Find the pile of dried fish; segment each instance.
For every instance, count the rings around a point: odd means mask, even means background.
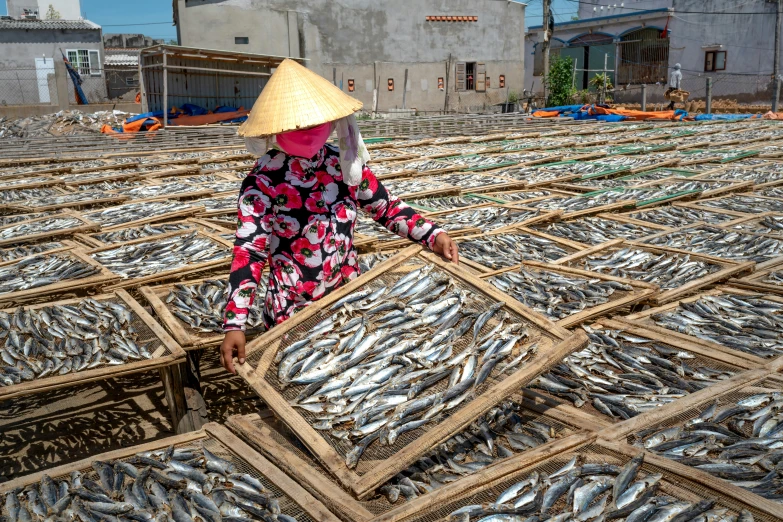
[[[162,224],[154,225],[148,224],[141,227],[123,229],[111,232],[105,232],[91,235],[91,237],[105,244],[111,244],[130,241],[147,237],[194,228],[194,225],[183,223],[172,223],[170,224]]]
[[[500,165],[518,164],[521,160],[510,153],[506,155],[489,156],[485,155],[472,155],[449,157],[448,160],[451,164],[459,166],[465,169],[477,170],[494,168]]]
[[[761,282],[776,285],[783,286],[783,272],[779,271],[773,271],[768,273]]]
[[[411,194],[434,190],[455,189],[454,186],[444,182],[434,180],[430,177],[424,178],[405,178],[394,180],[389,180],[384,182],[385,187],[391,194]]]
[[[551,235],[591,245],[599,244],[615,238],[638,239],[658,232],[661,230],[630,223],[597,217],[586,217],[571,221],[556,222],[545,226],[540,225],[534,228]]]
[[[492,277],[488,281],[508,295],[555,320],[566,318],[581,311],[607,302],[616,291],[630,292],[634,290],[632,286],[615,281],[607,281],[594,278],[590,279],[574,276],[570,276],[547,270],[528,270],[524,266],[515,271],[507,272]]]
[[[486,201],[469,196],[447,196],[445,197],[422,198],[410,200],[406,200],[407,203],[434,210],[448,210],[454,208],[459,208],[476,205]]]
[[[125,279],[144,277],[166,271],[173,271],[194,264],[227,259],[231,254],[227,248],[206,237],[201,237],[196,230],[191,233],[124,246],[91,254],[93,258],[106,268]]]
[[[544,165],[540,167],[550,172],[556,172],[559,176],[572,175],[578,175],[582,177],[598,177],[611,174],[623,169],[623,165],[613,166],[615,165],[607,165],[597,162],[586,162],[569,161],[565,162]]]
[[[495,175],[507,178],[511,178],[520,181],[525,181],[529,183],[539,183],[556,179],[562,177],[562,173],[559,172],[536,167],[515,167],[492,172]]]
[[[196,200],[196,204],[204,206],[206,210],[210,212],[221,211],[231,212],[237,210],[238,190],[231,193],[214,197]]]
[[[365,452],[372,444],[393,445],[401,435],[439,421],[469,398],[482,391],[490,376],[517,369],[536,352],[535,346],[528,346],[526,325],[517,318],[501,312],[502,303],[487,302],[477,294],[464,292],[448,274],[427,265],[409,272],[387,287],[377,280],[366,288],[348,295],[329,307],[332,313],[301,336],[281,345],[276,357],[275,379],[281,388],[296,386],[297,396],[291,401],[293,406],[303,411],[314,427],[335,440],[351,446],[345,453],[346,466],[354,469]]]
[[[34,200],[33,198],[27,200],[16,202],[17,205],[30,208],[38,208],[56,205],[61,205],[76,204],[92,202],[109,198],[118,197],[114,194],[109,194],[99,191],[94,190],[84,191],[62,195],[47,197],[40,197],[39,193]],[[36,189],[39,190],[46,190],[44,189]]]
[[[704,222],[710,224],[719,224],[736,219],[736,216],[707,210],[694,208],[673,206],[666,206],[629,214],[629,217],[639,220],[676,228],[690,225],[697,222]]]
[[[756,193],[761,196],[779,198],[783,198],[783,189],[779,186],[775,186],[773,187],[767,188]]]
[[[452,186],[456,186],[466,190],[473,189],[490,187],[494,185],[502,185],[510,182],[504,179],[486,174],[464,173],[452,173],[450,174],[443,174],[432,176],[430,179],[448,184]]]
[[[50,306],[34,309],[19,308],[14,313],[0,312],[0,324],[6,334],[4,347],[0,350],[3,362],[0,366],[0,387],[54,375],[62,375],[104,365],[117,365],[136,360],[150,359],[155,348],[149,340],[141,341],[136,330],[132,325],[133,317],[131,309],[124,304],[106,300],[100,301],[87,298],[75,304]]]
[[[509,202],[517,202],[551,195],[552,193],[546,190],[519,190],[521,191],[501,192],[493,194],[490,196]]]
[[[730,226],[729,229],[756,234],[779,235],[783,232],[783,216],[775,215],[767,215],[758,220],[748,221]]]
[[[42,212],[40,213],[26,214],[16,215],[12,215],[0,216],[0,226],[5,226],[11,224],[47,216],[55,215],[55,212]]]
[[[39,176],[41,177],[25,177],[17,179],[4,180],[0,180],[0,186],[7,187],[21,185],[25,185],[37,183],[44,183],[54,181],[49,177]]]
[[[128,196],[132,199],[145,199],[166,196],[180,195],[203,191],[204,187],[189,183],[185,183],[179,182],[156,185],[148,185],[118,190],[117,193]]]
[[[75,217],[69,216],[65,216],[59,217],[55,216],[44,220],[22,222],[0,230],[0,239],[8,239],[63,230],[76,228],[83,225],[83,221]]]
[[[669,522],[700,521],[753,522],[753,515],[744,509],[739,515],[717,506],[715,500],[686,501],[661,493],[659,487],[663,478],[662,474],[647,474],[642,469],[645,453],[641,453],[622,467],[604,462],[582,463],[582,456],[576,456],[563,467],[549,475],[534,471],[521,480],[509,485],[490,503],[463,506],[449,514],[448,522],[466,522],[550,521],[555,522],[623,519],[629,521]]]
[[[101,181],[110,182],[118,175],[125,175],[133,171],[121,170],[101,170],[101,171],[70,174],[62,174],[57,177],[61,180],[68,183],[72,183],[76,182],[80,183],[100,180]]]
[[[452,168],[456,168],[455,164],[443,160],[429,159],[421,159],[423,160],[418,160],[399,165],[389,166],[399,170],[410,170],[420,172],[424,172]],[[372,171],[376,171],[375,167]]]
[[[166,448],[137,454],[126,461],[94,461],[90,473],[72,472],[69,477],[53,479],[46,475],[23,491],[12,491],[5,497],[5,509],[9,514],[8,521],[43,520],[78,520],[85,521],[112,520],[161,521],[165,520],[192,521],[238,521],[259,520],[274,522],[297,522],[294,517],[281,513],[281,504],[273,492],[266,488],[258,478],[240,471],[234,463],[215,454],[207,448],[209,443],[202,443],[196,446]]]
[[[54,197],[63,193],[52,188],[21,189],[12,189],[0,191],[0,202],[8,204],[12,204],[21,201],[26,201],[34,199]]]
[[[540,215],[540,211],[534,210],[517,210],[506,208],[492,206],[461,210],[457,210],[447,214],[441,214],[438,219],[443,219],[445,227],[451,230],[466,228],[478,228],[485,232],[487,232],[511,225],[519,225],[530,219]]]
[[[359,256],[359,267],[361,273],[365,273],[395,254],[392,252],[387,252],[385,253],[378,253],[364,254]]]
[[[8,261],[46,252],[56,249],[65,247],[64,244],[57,242],[48,242],[46,243],[42,243],[27,245],[23,245],[2,249],[0,249],[0,262]]]
[[[559,438],[558,425],[545,417],[532,413],[513,401],[505,401],[474,421],[467,430],[452,437],[438,446],[436,451],[422,458],[379,488],[378,492],[393,504],[400,500],[407,501],[430,492],[462,477],[479,471],[500,460],[542,445]]]
[[[472,261],[493,269],[506,268],[520,263],[525,260],[548,261],[554,261],[570,254],[559,245],[547,239],[524,233],[504,233],[496,235],[472,238],[468,240],[459,241],[460,255]]]
[[[778,468],[781,458],[779,446],[783,430],[780,411],[783,406],[783,395],[777,392],[751,394],[734,402],[716,401],[708,405],[691,420],[668,428],[646,430],[635,434],[635,445],[668,458],[714,475],[761,496],[778,502],[783,501],[783,476]]]
[[[238,193],[241,186],[241,182],[237,181],[220,180],[216,181],[200,184],[199,188],[212,190],[215,193],[220,193],[234,191]]]
[[[705,176],[705,179],[713,178],[718,179],[724,179],[738,181],[752,181],[756,184],[762,184],[780,180],[781,178],[781,172],[774,170],[767,170],[763,168],[742,169],[735,168],[721,171]]]
[[[227,302],[227,283],[223,280],[209,279],[199,283],[189,284],[176,284],[164,301],[170,305],[172,314],[196,331],[204,333],[223,332],[223,315],[225,306]],[[262,277],[257,290],[257,297],[249,311],[246,325],[249,331],[255,331],[265,328],[262,313],[266,291],[266,279]]]
[[[24,258],[15,263],[0,268],[0,294],[43,287],[63,281],[86,278],[100,273],[100,268],[88,265],[79,259],[67,254],[54,253],[56,254],[43,254]]]
[[[760,212],[767,212],[772,211],[779,212],[783,212],[783,200],[758,197],[751,195],[738,194],[719,198],[706,200],[699,202],[700,206],[716,208],[750,214],[756,214]]]
[[[704,277],[721,269],[720,265],[698,260],[692,260],[688,254],[665,253],[657,254],[639,249],[626,248],[593,254],[573,263],[587,270],[640,281],[656,284],[663,290],[677,288],[691,281]]]
[[[555,195],[548,198],[532,202],[525,203],[526,206],[548,210],[562,210],[567,213],[580,211],[624,201],[631,201],[639,199],[645,199],[657,197],[653,193],[658,191],[634,190],[626,190],[622,191],[610,191],[602,192],[589,196],[561,196]]]
[[[783,255],[783,241],[768,237],[750,234],[704,225],[674,231],[661,236],[650,238],[643,242],[654,245],[671,247],[732,260],[763,262],[779,256]]]
[[[708,366],[708,361],[700,360],[690,352],[641,337],[614,330],[593,330],[586,328],[590,342],[586,348],[568,356],[550,371],[532,382],[531,387],[543,390],[552,395],[572,402],[579,409],[589,402],[596,411],[613,419],[628,419],[645,412],[670,403],[684,396],[731,377],[735,372],[726,369]]]
[[[105,227],[113,227],[118,225],[152,217],[162,216],[169,213],[181,211],[188,206],[180,202],[168,201],[149,201],[145,202],[132,203],[95,211],[85,214],[86,218]]]
[[[655,314],[651,317],[657,325],[764,358],[779,357],[783,352],[783,304],[765,299],[763,295],[748,296],[725,293],[720,295],[704,296],[693,302],[680,302],[678,307],[670,311]]]
[[[99,183],[77,185],[75,188],[78,191],[99,191],[112,192],[114,191],[142,186],[143,182],[139,181],[122,180],[118,181],[103,181]]]

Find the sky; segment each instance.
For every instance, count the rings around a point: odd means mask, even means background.
[[[176,39],[176,28],[170,24],[172,16],[170,0],[135,0],[131,2],[116,0],[81,0],[82,13],[84,17],[102,26],[104,33],[141,33],[154,38]],[[577,13],[577,2],[570,0],[553,0],[552,7],[556,22],[568,21]],[[542,0],[527,0],[528,6],[526,16],[526,26],[542,24]],[[0,0],[0,15],[6,15],[5,0]]]
[[[81,0],[82,16],[102,26],[104,33],[141,33],[153,38],[176,39],[176,29],[172,24],[172,4],[170,0],[135,0],[131,2],[122,0]],[[0,0],[0,15],[7,15],[5,0]]]

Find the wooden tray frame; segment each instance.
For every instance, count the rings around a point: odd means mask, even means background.
[[[627,218],[624,214],[610,213],[602,213],[592,216],[583,216],[586,217],[591,217],[628,224],[636,225],[658,230],[662,232],[674,230],[672,228],[636,220],[632,218]],[[570,242],[581,245],[583,250],[596,246],[569,239]],[[569,222],[574,221],[574,219],[564,220],[565,219],[560,219],[553,222]],[[545,225],[550,223],[541,223]],[[614,238],[618,240],[623,238]]]
[[[691,303],[703,297],[721,295],[727,293],[743,296],[757,295],[759,293],[727,285],[722,285],[717,287],[683,299],[623,317],[615,317],[618,321],[632,325],[637,325],[673,338],[689,338],[694,343],[704,346],[709,350],[731,354],[736,357],[748,360],[757,367],[765,367],[771,369],[783,368],[783,356],[770,359],[766,359],[733,349],[711,341],[693,337],[656,325],[651,316],[658,313],[672,310],[679,307],[680,303]],[[766,299],[783,305],[783,297],[772,295],[763,295]]]
[[[557,265],[567,265],[594,254],[608,252],[610,249],[628,247],[647,251],[653,254],[675,254],[688,255],[693,259],[711,263],[723,267],[718,271],[701,278],[690,281],[677,288],[669,289],[663,289],[650,299],[650,304],[657,306],[674,301],[699,290],[743,273],[753,271],[755,263],[751,262],[737,262],[702,254],[698,254],[682,250],[665,247],[661,247],[625,240],[621,238],[613,240],[585,249],[570,256],[562,258],[553,263]]]
[[[27,289],[0,295],[0,306],[8,307],[34,303],[48,300],[50,296],[70,293],[76,291],[80,293],[89,293],[104,285],[109,284],[116,280],[117,276],[106,269],[90,257],[82,247],[71,241],[63,241],[66,247],[48,251],[42,254],[37,254],[0,263],[0,267],[16,264],[22,260],[40,255],[49,255],[57,253],[65,253],[90,266],[100,268],[100,273],[84,278],[61,281],[42,287]]]
[[[172,212],[155,216],[150,216],[135,220],[114,225],[101,226],[101,232],[108,232],[115,231],[127,228],[133,228],[147,224],[168,221],[185,218],[199,214],[204,207],[200,205],[188,203],[189,207],[180,209]],[[154,202],[163,202],[171,200],[167,197],[154,198],[128,201],[125,204],[116,206],[122,206],[141,203]],[[107,207],[102,209],[97,209],[93,212],[100,212],[108,209]],[[87,217],[85,213],[83,217]]]
[[[546,271],[562,274],[566,276],[580,277],[588,279],[599,279],[605,281],[613,281],[632,286],[635,289],[618,299],[611,299],[607,302],[581,311],[565,318],[557,320],[553,318],[549,319],[564,328],[569,328],[604,315],[611,314],[612,312],[637,303],[646,301],[659,292],[659,286],[643,282],[559,265],[534,261],[523,261],[521,264],[479,275],[480,279],[487,280],[494,276],[509,272],[517,272],[521,267],[535,272]]]
[[[763,278],[773,272],[783,270],[783,259],[778,258],[776,263],[768,266],[762,270],[758,270],[742,278],[728,280],[727,285],[756,293],[763,293],[783,296],[783,286],[779,286],[769,283],[762,282]]]
[[[0,227],[0,232],[5,229],[13,227],[23,223],[27,224],[39,221],[44,221],[55,218],[73,218],[81,221],[82,225],[66,229],[62,229],[34,234],[30,234],[14,238],[0,239],[0,247],[4,247],[26,243],[36,242],[42,240],[74,235],[80,233],[85,233],[100,230],[100,225],[93,222],[76,212],[67,211],[59,214],[37,218],[7,225]]]
[[[223,426],[216,423],[207,423],[201,430],[142,444],[141,445],[115,450],[82,460],[35,473],[1,484],[0,491],[4,494],[17,488],[22,488],[40,481],[45,473],[53,477],[67,475],[74,471],[92,469],[91,464],[95,459],[108,462],[133,456],[138,453],[163,449],[169,446],[191,443],[210,438],[218,442],[237,459],[247,464],[282,491],[293,501],[314,521],[322,522],[341,522],[328,509],[285,473]]]
[[[719,209],[711,209],[707,207],[695,206],[687,202],[675,202],[670,207],[687,208],[693,210],[712,212],[718,214],[724,214],[736,218],[740,218],[749,216],[749,214]],[[646,223],[657,226],[665,226],[631,217],[631,214],[643,213],[649,211],[659,210],[659,207],[651,206],[630,210],[621,214],[614,214],[620,216],[624,219],[628,219],[636,221],[643,224]],[[701,221],[695,221],[686,226],[690,226]],[[679,227],[674,227],[668,226],[671,231]],[[709,225],[714,226],[719,226],[716,224],[706,223]]]
[[[122,230],[126,228],[139,228],[146,225],[139,225],[137,226],[125,227],[121,229],[111,230],[100,230],[90,234],[79,233],[74,235],[75,239],[85,244],[90,249],[96,249],[106,247],[117,247],[122,245],[119,243],[106,243],[99,240],[93,236],[109,232],[114,232]],[[183,224],[187,225],[192,229],[197,229],[201,225],[190,219],[186,219],[186,220],[161,223],[155,223],[155,225],[166,225]],[[149,240],[164,234],[156,236],[149,236],[146,238],[139,238]],[[209,225],[215,231],[216,227]],[[205,227],[205,230],[210,231],[210,229]],[[166,232],[165,234],[171,234],[171,232]],[[122,241],[123,244],[128,242]],[[184,232],[184,229],[179,232]]]
[[[204,211],[199,212],[195,214],[195,217],[202,218],[208,218],[228,214],[232,214],[236,215],[236,204],[233,208],[229,209],[207,210],[206,206]],[[232,192],[214,193],[208,198],[203,198],[205,199],[224,198],[222,197],[234,196],[238,202],[239,195],[238,191],[230,191]],[[200,204],[201,200],[194,200],[193,204]]]
[[[172,336],[186,351],[220,346],[225,336],[223,332],[209,333],[191,333],[171,311],[165,301],[166,297],[175,285],[193,285],[202,283],[206,280],[216,278],[212,277],[204,277],[196,279],[162,285],[144,286],[139,289],[140,294],[145,298],[154,311],[157,317]],[[248,331],[245,336],[250,340],[263,332],[255,333]],[[256,303],[263,303],[263,296],[257,295]],[[268,278],[269,274],[267,270],[262,274],[262,278]]]
[[[66,187],[71,189],[85,185],[93,185],[102,183],[108,181],[128,181],[141,180],[143,177],[143,173],[135,172],[131,172],[129,173],[111,173],[105,176],[93,177],[82,180],[72,181],[62,180],[61,183]],[[72,172],[68,174],[87,174],[92,171],[87,172]]]
[[[437,256],[422,251],[421,247],[413,245],[380,264],[373,270],[363,275],[291,318],[281,327],[271,329],[247,346],[247,357],[260,352],[261,358],[256,369],[249,364],[237,365],[237,371],[320,461],[357,499],[366,498],[379,486],[419,458],[426,450],[466,427],[473,419],[516,390],[540,371],[558,361],[565,355],[586,346],[587,338],[582,332],[570,332],[523,306],[473,275],[442,260]],[[357,289],[405,261],[417,256],[445,271],[453,277],[479,289],[492,298],[505,303],[507,307],[547,333],[550,345],[539,349],[538,357],[525,368],[499,382],[446,419],[433,426],[415,442],[407,445],[392,457],[376,463],[375,469],[361,476],[346,468],[344,460],[263,377],[271,365],[280,339],[286,332],[312,317],[342,297]]]
[[[153,355],[152,359],[131,362],[117,366],[110,365],[63,375],[55,375],[0,388],[0,401],[17,398],[28,395],[51,391],[96,381],[157,369],[176,364],[184,360],[185,352],[145,310],[139,303],[123,290],[89,297],[96,300],[105,299],[121,299],[157,337],[164,347],[168,349],[171,354],[157,356]],[[57,305],[76,303],[82,301],[84,297],[51,302],[41,303],[24,307],[30,309],[37,309]],[[15,309],[10,307],[3,311],[10,313],[14,313]]]
[[[127,202],[130,198],[125,196],[113,195],[108,195],[103,198],[66,203],[54,204],[41,207],[33,207],[17,205],[0,205],[0,214],[34,213],[61,210],[62,209],[71,210],[88,209],[99,206],[112,204],[117,205]],[[65,193],[64,195],[74,194],[72,193]]]
[[[443,503],[451,503],[457,500],[464,500],[466,505],[471,503],[471,497],[482,490],[494,489],[512,479],[522,478],[551,459],[563,460],[584,452],[607,451],[617,453],[619,457],[629,460],[642,452],[638,448],[602,439],[594,440],[587,438],[578,446],[533,456],[533,450],[511,458],[489,470],[488,477],[481,474],[469,476],[440,488],[430,495],[412,500],[394,510],[375,518],[372,522],[410,522],[434,519],[434,513],[443,507]],[[717,489],[714,478],[702,472],[645,452],[645,460],[641,469],[647,474],[658,472],[665,475],[659,489],[662,493],[696,501],[697,496],[689,489],[704,489],[712,497],[724,500],[719,504],[736,506],[735,510],[748,509],[757,516],[763,515],[767,521],[779,520],[783,515],[780,505],[728,484]]]
[[[463,237],[469,235],[492,233],[498,233],[504,231],[513,230],[519,227],[540,223],[558,220],[563,213],[559,211],[548,211],[505,204],[496,204],[492,202],[486,202],[471,206],[424,213],[425,217],[430,218],[440,225],[439,218],[456,212],[465,211],[478,210],[488,208],[501,208],[519,212],[532,211],[538,211],[539,215],[533,217],[523,221],[488,231],[484,231],[477,227],[469,227],[464,229],[450,230],[448,218],[442,222],[442,227],[448,231],[451,237]]]
[[[257,414],[231,416],[227,421],[227,426],[248,444],[279,467],[342,518],[350,522],[368,522],[376,516],[366,506],[364,501],[356,500],[337,483],[329,477],[328,472],[316,460],[300,450],[300,454],[295,452],[289,442],[282,443],[275,440],[276,436],[284,439],[289,438],[283,434],[273,418],[269,416],[265,418]],[[555,445],[562,450],[567,450],[593,438],[589,433],[601,427],[589,419],[583,419],[578,416],[570,418],[565,422],[550,415],[542,405],[533,402],[520,394],[518,403],[531,412],[556,421],[567,426],[573,433],[536,447]],[[398,502],[389,511],[403,505]],[[497,465],[503,459],[499,459],[489,467]],[[483,476],[490,476],[482,470]],[[529,454],[531,450],[520,453]]]
[[[729,185],[710,190],[703,191],[695,196],[699,199],[707,199],[735,192],[739,192],[751,190],[754,184],[753,181],[740,181],[720,179],[699,179],[687,178],[671,177],[659,180],[653,180],[637,186],[642,187],[653,187],[657,185],[664,185],[672,183],[691,181],[695,181],[707,183],[729,183]]]
[[[115,280],[105,288],[109,290],[113,290],[129,288],[137,288],[147,284],[179,279],[183,276],[230,265],[232,259],[230,255],[226,259],[199,263],[168,270],[147,276],[136,278],[123,279],[106,268],[91,257],[90,258],[94,263],[113,275]],[[188,230],[171,232],[150,237],[142,238],[117,244],[92,249],[85,251],[88,256],[105,251],[155,240],[164,239],[188,233]],[[196,228],[198,235],[204,236],[225,247],[230,251],[234,247],[229,242],[212,233]]]
[[[729,194],[713,198],[707,198],[698,200],[687,204],[700,209],[715,210],[723,212],[727,212],[727,210],[721,208],[713,207],[703,204],[712,200],[721,199],[726,197],[739,196],[754,197],[763,200],[767,200],[782,201],[779,199],[766,196],[761,196],[752,192],[745,192],[743,193]],[[783,212],[783,211],[765,210],[760,210],[760,212]],[[742,213],[739,211],[731,211],[733,212]]]

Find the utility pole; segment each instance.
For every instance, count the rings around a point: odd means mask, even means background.
[[[776,4],[776,27],[775,38],[774,61],[774,97],[772,101],[772,112],[778,112],[778,107],[781,87],[780,72],[780,48],[781,30],[783,23],[783,0],[777,0]]]
[[[551,36],[550,31],[550,18],[551,0],[542,0],[543,6],[543,23],[544,37],[542,45],[543,65],[543,75],[544,97],[546,101],[548,96],[547,94],[548,88],[547,88],[550,66],[550,40]]]

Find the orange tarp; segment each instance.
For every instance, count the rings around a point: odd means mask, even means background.
[[[558,117],[560,113],[559,111],[546,111],[540,110],[535,112],[531,115],[534,117],[543,118],[549,118]]]
[[[596,106],[591,106],[589,110],[588,109],[589,114],[604,115],[620,115],[637,120],[647,120],[651,119],[660,120],[674,120],[676,119],[674,110],[662,111],[645,111],[621,109],[608,109]]]

